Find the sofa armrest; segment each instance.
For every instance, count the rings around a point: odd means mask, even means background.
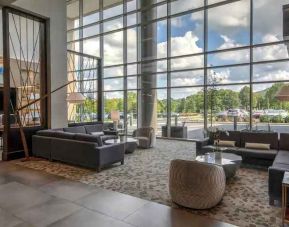
[[[120,161],[121,162],[123,162],[124,158],[125,148],[125,144],[123,143],[117,143],[119,144],[105,145],[100,147],[96,147],[96,149],[99,155],[99,162],[100,166],[102,166]]]
[[[270,199],[272,199],[281,200],[282,194],[282,183],[285,171],[289,171],[288,170],[280,168],[273,167],[269,167],[268,172],[269,172],[269,176],[268,189]]]
[[[203,146],[205,146],[209,145],[209,138],[206,138],[202,139],[196,140],[196,154],[199,155],[204,155],[202,154],[202,150]]]

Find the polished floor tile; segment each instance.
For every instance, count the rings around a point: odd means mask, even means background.
[[[11,182],[6,184],[0,185],[0,207],[14,214],[15,214],[33,206],[43,203],[52,198],[48,195],[33,188],[27,186],[20,183],[15,182]]]
[[[68,180],[63,180],[59,181],[53,182],[42,187],[39,189],[51,195],[71,201],[74,201],[93,192],[97,190],[97,188],[93,186],[91,186]]]
[[[5,174],[4,176],[5,176],[11,181],[16,181],[21,183],[27,185],[35,187],[39,187],[58,180],[63,179],[63,178],[39,172],[40,171],[30,170],[29,169],[24,171],[22,170],[24,169],[18,169],[20,170],[15,170]]]
[[[79,204],[85,207],[107,215],[119,219],[123,219],[147,203],[148,201],[120,193],[106,190],[98,190],[98,191],[90,194],[76,201]]]
[[[10,213],[0,208],[0,226],[7,227],[14,227],[22,223],[22,221]]]
[[[132,226],[128,224],[114,219],[98,213],[85,209],[82,210],[77,212],[68,217],[61,220],[49,226],[54,227],[132,227]]]
[[[44,227],[72,214],[73,213],[83,208],[77,205],[62,199],[52,199],[48,201],[39,205],[35,206],[17,214],[15,215],[20,218],[26,222],[38,227]]]
[[[232,225],[226,224],[219,222],[203,217],[195,215],[183,210],[171,208],[160,204],[150,202],[141,208],[133,214],[127,217],[124,221],[133,225],[140,227],[188,227],[232,227]]]

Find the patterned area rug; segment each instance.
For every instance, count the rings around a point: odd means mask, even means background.
[[[87,184],[94,185],[107,189],[116,191],[171,206],[177,206],[171,202],[168,190],[168,174],[170,161],[174,159],[186,159],[193,160],[195,156],[195,144],[191,142],[187,142],[164,140],[159,139],[155,148],[146,150],[137,150],[132,154],[125,155],[125,164],[121,166],[117,164],[98,173],[93,171],[56,162],[42,161],[37,161],[23,162],[15,161],[16,164],[43,171]],[[261,226],[281,226],[281,212],[280,208],[269,206],[268,201],[268,176],[267,171],[247,168],[241,168],[238,172],[236,177],[227,182],[226,191],[222,202],[213,209],[200,211],[198,210],[188,210],[190,212],[240,226],[250,226],[248,227]]]

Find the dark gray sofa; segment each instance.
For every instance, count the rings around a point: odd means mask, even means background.
[[[91,135],[88,133],[99,132],[100,124],[96,125],[90,125],[89,127],[83,126],[70,127],[61,129],[45,130],[38,131],[37,134],[32,137],[32,152],[34,156],[45,158],[52,161],[54,160],[95,169],[99,172],[104,166],[118,162],[124,163],[124,154],[125,148],[123,143],[110,145],[104,145],[103,141],[107,138],[115,138],[115,135],[104,135],[106,138],[101,135]]]
[[[289,171],[289,133],[281,133],[278,139],[278,133],[270,132],[247,132],[229,131],[229,135],[226,135],[223,131],[219,139],[224,140],[236,141],[236,147],[231,148],[227,148],[226,152],[234,153],[242,156],[243,162],[253,164],[269,166],[268,171],[269,175],[268,186],[269,202],[272,206],[276,200],[280,202],[282,198],[282,182],[285,171]],[[214,148],[212,139],[205,139],[197,142],[197,155],[200,155],[206,152],[212,151],[212,148]],[[270,150],[266,150],[248,149],[244,148],[245,142],[264,143],[270,143]]]
[[[254,164],[266,166],[270,166],[273,162],[278,151],[278,133],[274,132],[261,132],[239,131],[228,131],[228,133],[221,131],[219,139],[221,140],[236,141],[236,147],[228,147],[224,152],[233,153],[242,156],[243,163]],[[203,140],[197,141],[196,150],[197,155],[202,155],[207,152],[211,152],[215,148],[214,144],[213,146],[214,140],[212,135],[211,137]],[[266,150],[252,149],[245,148],[245,142],[252,143],[263,143],[270,144],[270,150]]]
[[[269,167],[269,200],[271,205],[273,205],[275,201],[275,200],[280,201],[281,201],[282,195],[282,182],[285,171],[289,171],[289,133],[280,133],[279,146],[279,150],[271,167]]]

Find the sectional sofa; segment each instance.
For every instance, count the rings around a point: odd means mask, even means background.
[[[285,171],[289,171],[289,133],[282,133],[278,136],[278,132],[262,132],[240,131],[230,131],[226,132],[221,132],[218,140],[235,141],[235,147],[225,147],[227,148],[224,152],[234,153],[243,157],[243,163],[248,163],[252,165],[262,165],[268,167],[268,171],[269,175],[268,186],[269,202],[272,206],[276,201],[281,201],[282,197],[282,182]],[[196,145],[196,149],[197,155],[201,155],[207,152],[211,152],[215,147],[214,142],[213,135],[211,137],[203,140],[197,141]],[[260,149],[249,149],[245,147],[245,143],[257,143],[270,144],[270,150]]]
[[[52,161],[54,160],[95,169],[99,171],[105,166],[118,162],[124,163],[124,154],[125,148],[123,143],[109,145],[105,145],[104,141],[108,139],[117,138],[116,132],[110,130],[106,131],[103,129],[104,125],[101,122],[93,125],[86,125],[49,130],[39,130],[32,138],[32,152],[34,156],[45,158]]]

